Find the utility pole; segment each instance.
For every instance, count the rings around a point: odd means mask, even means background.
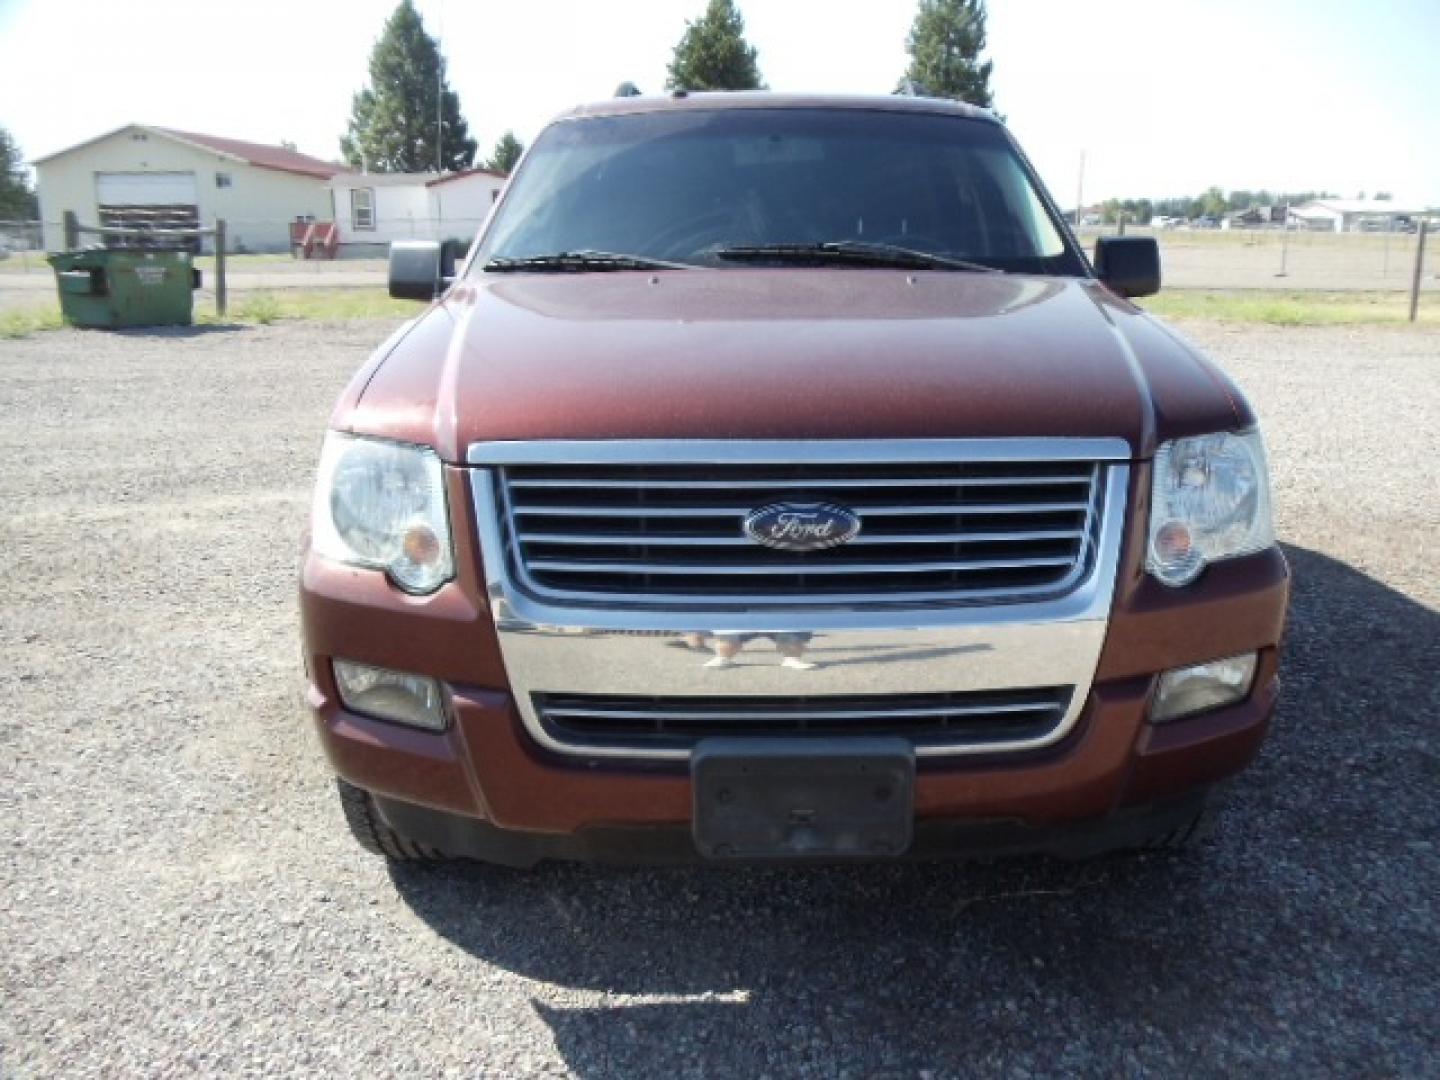
[[[1083,212],[1083,189],[1086,151],[1082,148],[1080,152],[1077,185],[1077,191],[1075,217],[1075,228],[1078,233]]]

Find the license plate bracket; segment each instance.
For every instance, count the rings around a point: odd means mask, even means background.
[[[905,739],[880,737],[809,739],[727,737],[700,740],[692,754],[693,836],[699,853],[713,859],[834,859],[895,857],[909,848],[913,830],[915,757],[912,745]]]

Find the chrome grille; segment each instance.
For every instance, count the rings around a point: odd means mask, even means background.
[[[647,464],[620,462],[506,464],[494,470],[508,553],[518,582],[539,597],[574,602],[649,603],[693,609],[742,602],[748,607],[879,601],[1007,602],[1061,596],[1079,583],[1093,564],[1105,465],[1093,460],[723,461]],[[853,511],[863,521],[861,533],[842,547],[799,554],[760,546],[744,535],[743,520],[756,508],[778,501],[834,503]]]
[[[1073,695],[1072,686],[1016,690],[873,696],[717,697],[664,697],[560,694],[533,694],[535,712],[550,738],[580,753],[589,748],[616,748],[690,750],[700,738],[719,736],[893,735],[908,738],[918,749],[955,745],[1002,750],[1010,744],[1029,745],[1046,739],[1061,726]]]

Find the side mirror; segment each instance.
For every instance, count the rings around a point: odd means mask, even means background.
[[[1098,278],[1115,293],[1127,297],[1141,297],[1157,293],[1161,286],[1161,266],[1158,245],[1155,239],[1150,237],[1117,237],[1098,237],[1095,247],[1094,265]]]
[[[396,241],[391,244],[388,268],[388,289],[391,297],[429,301],[440,295],[454,279],[454,255],[444,245],[431,241]]]

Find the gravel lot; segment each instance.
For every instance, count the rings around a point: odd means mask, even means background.
[[[0,539],[9,569],[0,636],[0,1073],[20,1076],[233,1073],[695,1076],[1436,1075],[1440,1016],[1440,597],[1433,540],[1440,526],[1440,333],[1378,328],[1295,330],[1186,326],[1241,379],[1266,419],[1277,479],[1279,526],[1297,574],[1284,707],[1263,760],[1233,785],[1216,834],[1187,858],[1111,860],[1090,865],[900,866],[784,872],[549,867],[527,875],[478,867],[389,872],[351,844],[301,705],[293,570],[319,434],[334,394],[386,328],[374,323],[123,334],[57,332],[0,344]]]

